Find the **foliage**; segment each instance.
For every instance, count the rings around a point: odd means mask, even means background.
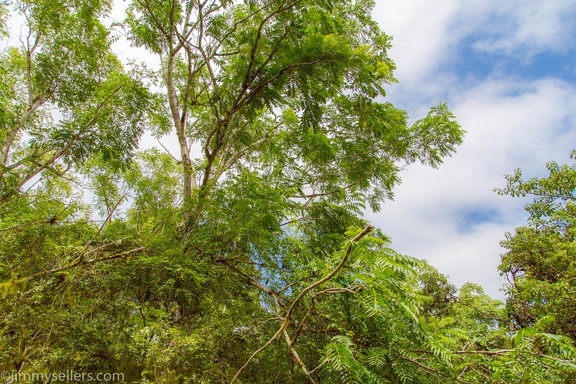
[[[137,145],[146,123],[144,118],[148,103],[148,92],[141,82],[127,74],[110,49],[110,32],[98,19],[108,12],[110,3],[97,1],[87,2],[16,1],[11,7],[25,20],[20,38],[23,46],[10,48],[0,53],[0,111],[0,123],[0,203],[4,201],[32,182],[49,174],[64,176],[73,164],[83,163],[93,154],[99,154],[109,163],[119,167],[126,162]]]
[[[423,357],[431,353],[442,358],[443,364],[428,360],[429,366],[446,375],[451,372],[451,382],[474,383],[569,383],[574,381],[576,349],[571,340],[564,336],[550,334],[545,331],[553,321],[553,317],[549,316],[544,317],[531,326],[516,330],[512,329],[506,315],[506,310],[502,302],[489,297],[478,285],[467,283],[461,287],[457,295],[451,294],[450,307],[445,307],[440,317],[425,317],[424,326],[429,336],[427,343],[430,350],[420,349],[420,363]],[[436,276],[440,283],[446,278],[428,266],[425,269],[429,283],[431,276]]]
[[[574,193],[576,186],[576,167],[572,164],[559,165],[553,161],[547,164],[549,175],[545,177],[522,180],[522,171],[518,170],[512,175],[507,177],[508,185],[500,193],[516,196],[534,196],[534,201],[525,206],[530,216],[527,226],[517,228],[514,234],[508,234],[503,244],[507,251],[499,268],[502,273],[506,275],[510,283],[507,289],[509,315],[514,323],[519,328],[531,326],[547,315],[553,315],[555,320],[548,324],[547,331],[568,336],[576,341],[576,315],[574,297],[576,291],[575,280],[575,253],[574,242],[576,231],[576,209]]]
[[[391,40],[371,18],[372,1],[251,0],[247,1],[181,1],[133,0],[122,26],[129,41],[159,58],[159,68],[134,65],[127,71],[110,48],[115,39],[104,24],[112,5],[107,1],[24,1],[0,9],[0,21],[10,12],[23,18],[21,46],[10,46],[0,54],[0,312],[0,370],[43,373],[71,371],[123,373],[123,382],[149,383],[296,382],[374,383],[515,382],[570,382],[575,353],[570,340],[548,332],[554,321],[545,316],[510,331],[499,302],[487,297],[480,287],[468,284],[457,291],[443,275],[425,263],[395,252],[386,236],[361,218],[362,211],[392,197],[402,167],[415,161],[435,167],[462,141],[463,132],[443,102],[411,125],[406,112],[385,101],[385,85],[394,81],[394,64],[387,54]],[[180,153],[136,150],[145,131],[157,137],[176,136]]]
[[[370,18],[371,1],[310,2],[301,1],[252,1],[241,3],[214,1],[203,3],[190,2],[136,1],[129,7],[127,22],[132,42],[159,56],[161,67],[158,75],[165,89],[163,111],[170,111],[172,129],[178,138],[182,163],[184,200],[191,205],[185,213],[188,228],[194,228],[198,222],[206,200],[210,201],[215,189],[233,175],[242,176],[243,169],[247,169],[264,183],[285,194],[285,198],[308,201],[320,197],[342,205],[351,197],[367,201],[375,209],[385,197],[391,196],[401,164],[419,161],[435,166],[461,142],[462,132],[444,103],[432,109],[428,116],[408,127],[406,112],[374,99],[385,94],[383,84],[395,81],[392,75],[394,65],[387,55],[390,40]],[[163,136],[170,128],[165,120],[155,131]]]

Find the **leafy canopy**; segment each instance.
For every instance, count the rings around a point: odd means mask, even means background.
[[[0,52],[0,293],[0,370],[24,372],[122,372],[124,382],[197,382],[202,383],[243,382],[439,383],[450,382],[566,382],[575,352],[565,338],[545,332],[554,322],[545,316],[516,329],[506,329],[500,304],[486,296],[480,287],[468,284],[457,291],[434,268],[391,249],[389,239],[360,216],[365,208],[376,209],[392,195],[402,168],[417,161],[435,167],[461,143],[464,134],[446,104],[440,103],[411,125],[406,112],[385,101],[385,87],[394,81],[395,65],[387,55],[391,40],[371,18],[372,1],[274,0],[225,1],[133,0],[121,25],[129,42],[158,57],[159,68],[138,64],[125,68],[110,48],[116,39],[106,25],[112,3],[98,0],[80,1],[18,0],[10,8],[0,4],[0,35],[9,33],[3,22],[10,12],[23,17],[21,44]],[[145,132],[159,139],[169,136],[177,138],[177,153],[137,149]]]

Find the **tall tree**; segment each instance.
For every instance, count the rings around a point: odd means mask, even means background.
[[[461,141],[462,133],[444,104],[433,108],[427,118],[408,126],[406,113],[376,98],[384,95],[383,84],[394,81],[392,74],[394,65],[387,55],[390,40],[371,18],[372,1],[247,1],[242,3],[229,1],[175,1],[135,0],[129,8],[128,22],[132,42],[159,56],[161,63],[160,75],[165,89],[163,114],[170,116],[170,122],[160,119],[157,134],[161,135],[173,130],[179,138],[187,228],[193,228],[198,222],[204,200],[209,199],[216,185],[248,171],[293,200],[303,200],[305,205],[320,199],[342,203],[355,196],[356,200],[367,198],[374,209],[384,197],[389,196],[401,165],[418,160],[436,166]]]
[[[126,73],[110,52],[110,36],[99,20],[111,4],[104,2],[19,2],[16,6],[26,18],[29,32],[22,47],[3,54],[2,91],[11,96],[4,100],[1,182],[7,209],[2,212],[2,292],[7,298],[2,310],[10,315],[2,319],[2,368],[48,372],[66,368],[121,370],[131,382],[268,382],[273,375],[276,381],[406,382],[418,379],[434,383],[452,376],[418,361],[418,349],[430,349],[419,320],[415,260],[392,252],[385,237],[360,218],[362,207],[377,209],[391,195],[403,166],[417,161],[437,167],[460,143],[464,134],[444,103],[432,108],[427,116],[409,125],[406,112],[385,101],[384,85],[393,81],[394,64],[387,56],[390,40],[370,17],[372,2],[289,0],[244,1],[182,1],[136,0],[129,5],[126,23],[130,40],[160,58],[160,70],[138,71],[139,81]],[[73,179],[65,180],[70,168],[82,169],[103,215],[100,225],[91,224],[83,211]],[[179,144],[178,160],[154,150],[131,156],[145,125],[157,136],[174,133]],[[43,178],[33,195],[19,192],[35,175]],[[124,215],[116,214],[124,200]]]
[[[383,101],[385,84],[393,81],[394,65],[386,53],[391,41],[371,18],[372,1],[337,1],[275,0],[238,2],[228,1],[176,1],[136,0],[129,6],[127,22],[131,41],[158,56],[161,64],[158,74],[165,91],[157,95],[156,135],[175,132],[179,143],[183,185],[183,230],[186,256],[224,268],[221,279],[228,275],[260,292],[281,319],[277,332],[263,347],[277,339],[285,339],[287,351],[308,379],[312,380],[310,364],[302,359],[296,349],[303,328],[298,328],[294,311],[302,305],[312,311],[314,295],[327,289],[349,256],[342,257],[340,249],[347,227],[365,225],[356,215],[367,205],[376,210],[384,199],[390,197],[401,167],[416,161],[436,166],[461,142],[463,133],[444,103],[432,109],[425,118],[409,126],[406,112]],[[350,288],[342,287],[333,290],[343,293]]]

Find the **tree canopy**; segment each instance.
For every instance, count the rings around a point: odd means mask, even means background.
[[[516,294],[530,291],[514,284],[506,307],[472,283],[458,289],[426,262],[395,252],[388,237],[361,217],[364,209],[378,210],[400,180],[400,170],[415,162],[436,167],[462,143],[464,133],[445,103],[438,103],[422,118],[410,123],[406,112],[386,101],[385,87],[394,80],[395,65],[388,56],[391,40],[371,17],[372,1],[263,0],[231,1],[134,0],[128,4],[125,20],[112,26],[108,19],[113,3],[105,0],[15,0],[10,6],[0,3],[0,32],[7,45],[0,57],[0,370],[20,374],[76,371],[121,373],[119,381],[145,383],[324,383],[534,383],[574,382],[575,353],[570,326],[558,326],[572,317],[545,297],[542,302]],[[562,212],[573,209],[554,198],[530,206],[541,218],[533,230],[566,237],[571,223]],[[113,54],[113,43],[122,38],[158,59],[158,67],[137,62],[126,66]],[[160,149],[139,150],[145,132],[157,138],[176,137],[179,154]],[[526,187],[515,175],[507,192],[527,193],[547,191],[545,181]],[[569,264],[569,240],[548,239],[559,245],[550,252]],[[526,267],[522,276],[528,288],[546,280]],[[23,21],[20,32],[8,28],[5,20],[12,15]],[[502,261],[515,260],[517,239],[509,237],[511,252]],[[557,186],[550,190],[571,196],[573,189]]]
[[[548,326],[549,331],[566,335],[576,340],[575,268],[576,264],[574,243],[576,231],[576,166],[572,164],[560,165],[554,161],[547,164],[548,176],[524,180],[521,169],[507,177],[508,186],[498,192],[517,197],[532,196],[534,200],[525,207],[529,215],[528,225],[516,229],[515,234],[508,234],[503,246],[507,249],[499,269],[507,278],[510,284],[507,289],[508,301],[508,309],[516,327],[521,328],[532,324],[547,315],[554,315],[554,320]]]

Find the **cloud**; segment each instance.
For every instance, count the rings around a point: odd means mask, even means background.
[[[499,245],[505,234],[526,223],[527,215],[522,208],[526,200],[497,195],[492,188],[505,186],[504,176],[520,166],[527,177],[546,175],[545,164],[551,160],[566,162],[576,140],[576,86],[574,79],[565,77],[569,72],[560,73],[532,70],[523,72],[516,69],[538,55],[542,57],[551,52],[558,58],[566,59],[576,46],[575,37],[576,0],[560,0],[552,2],[517,0],[506,1],[484,0],[431,2],[424,0],[380,0],[377,4],[373,14],[383,30],[394,37],[390,55],[399,67],[395,75],[401,83],[389,87],[387,100],[408,111],[415,119],[424,116],[426,109],[440,100],[446,100],[467,133],[463,146],[437,170],[415,164],[402,174],[403,183],[395,189],[395,201],[384,204],[382,212],[367,217],[392,237],[394,248],[402,253],[426,259],[459,286],[467,281],[479,283],[492,295],[502,298],[502,281],[497,270],[502,250]],[[573,60],[566,60],[565,66],[573,66]]]
[[[576,103],[576,87],[560,79],[548,78],[533,82],[513,79],[489,79],[470,90],[459,95],[454,95],[454,110],[461,123],[468,132],[467,139],[462,148],[466,162],[471,162],[477,159],[491,172],[501,164],[524,164],[529,165],[542,164],[552,159],[565,160],[576,137],[576,133],[573,129],[576,119],[573,107]]]
[[[427,76],[429,72],[439,64],[448,53],[448,49],[452,43],[448,37],[448,28],[458,9],[458,0],[448,0],[441,2],[432,2],[425,0],[410,0],[400,1],[385,0],[377,2],[373,13],[375,19],[379,21],[383,30],[394,38],[390,54],[399,67],[395,75],[403,82],[417,82]]]
[[[468,133],[458,152],[437,170],[421,166],[412,166],[403,175],[403,182],[395,191],[396,201],[384,204],[382,212],[369,217],[391,237],[395,248],[400,252],[426,259],[443,273],[450,275],[451,281],[460,285],[467,281],[479,283],[492,295],[502,298],[500,288],[502,281],[497,271],[500,254],[504,251],[498,247],[506,232],[513,232],[514,228],[525,224],[527,216],[522,207],[527,201],[498,196],[492,188],[505,186],[504,175],[512,173],[516,167],[522,167],[527,176],[542,176],[545,172],[545,162],[552,160],[566,162],[576,140],[576,111],[572,110],[576,102],[576,87],[558,79],[544,79],[534,82],[526,82],[519,79],[489,79],[468,90],[461,89],[451,94],[453,109],[461,125]]]
[[[433,251],[424,254],[423,258],[427,259],[429,263],[435,266],[443,273],[449,276],[449,280],[459,288],[466,282],[472,282],[481,285],[491,296],[503,299],[503,294],[500,290],[504,281],[496,269],[500,261],[501,249],[498,242],[494,242],[494,239],[504,240],[503,234],[507,226],[489,223],[485,223],[477,227],[474,232],[463,235],[458,233],[453,233],[453,240],[449,242],[439,242]]]
[[[393,44],[390,54],[398,66],[396,77],[407,86],[430,86],[426,80],[439,76],[446,76],[445,67],[465,58],[459,56],[465,52],[482,56],[501,55],[527,61],[536,55],[548,52],[566,54],[576,49],[576,25],[573,21],[576,17],[576,0],[541,1],[537,0],[512,0],[508,1],[484,0],[431,2],[426,0],[405,0],[401,2],[390,0],[379,0],[376,5],[373,14],[385,32],[394,37]]]
[[[505,54],[512,55],[530,56],[548,50],[564,52],[574,48],[574,35],[576,28],[574,21],[576,17],[576,1],[569,0],[549,2],[537,0],[524,1],[493,2],[489,10],[485,13],[483,33],[485,37],[478,40],[475,45],[476,49],[486,52],[493,52],[500,51]]]

